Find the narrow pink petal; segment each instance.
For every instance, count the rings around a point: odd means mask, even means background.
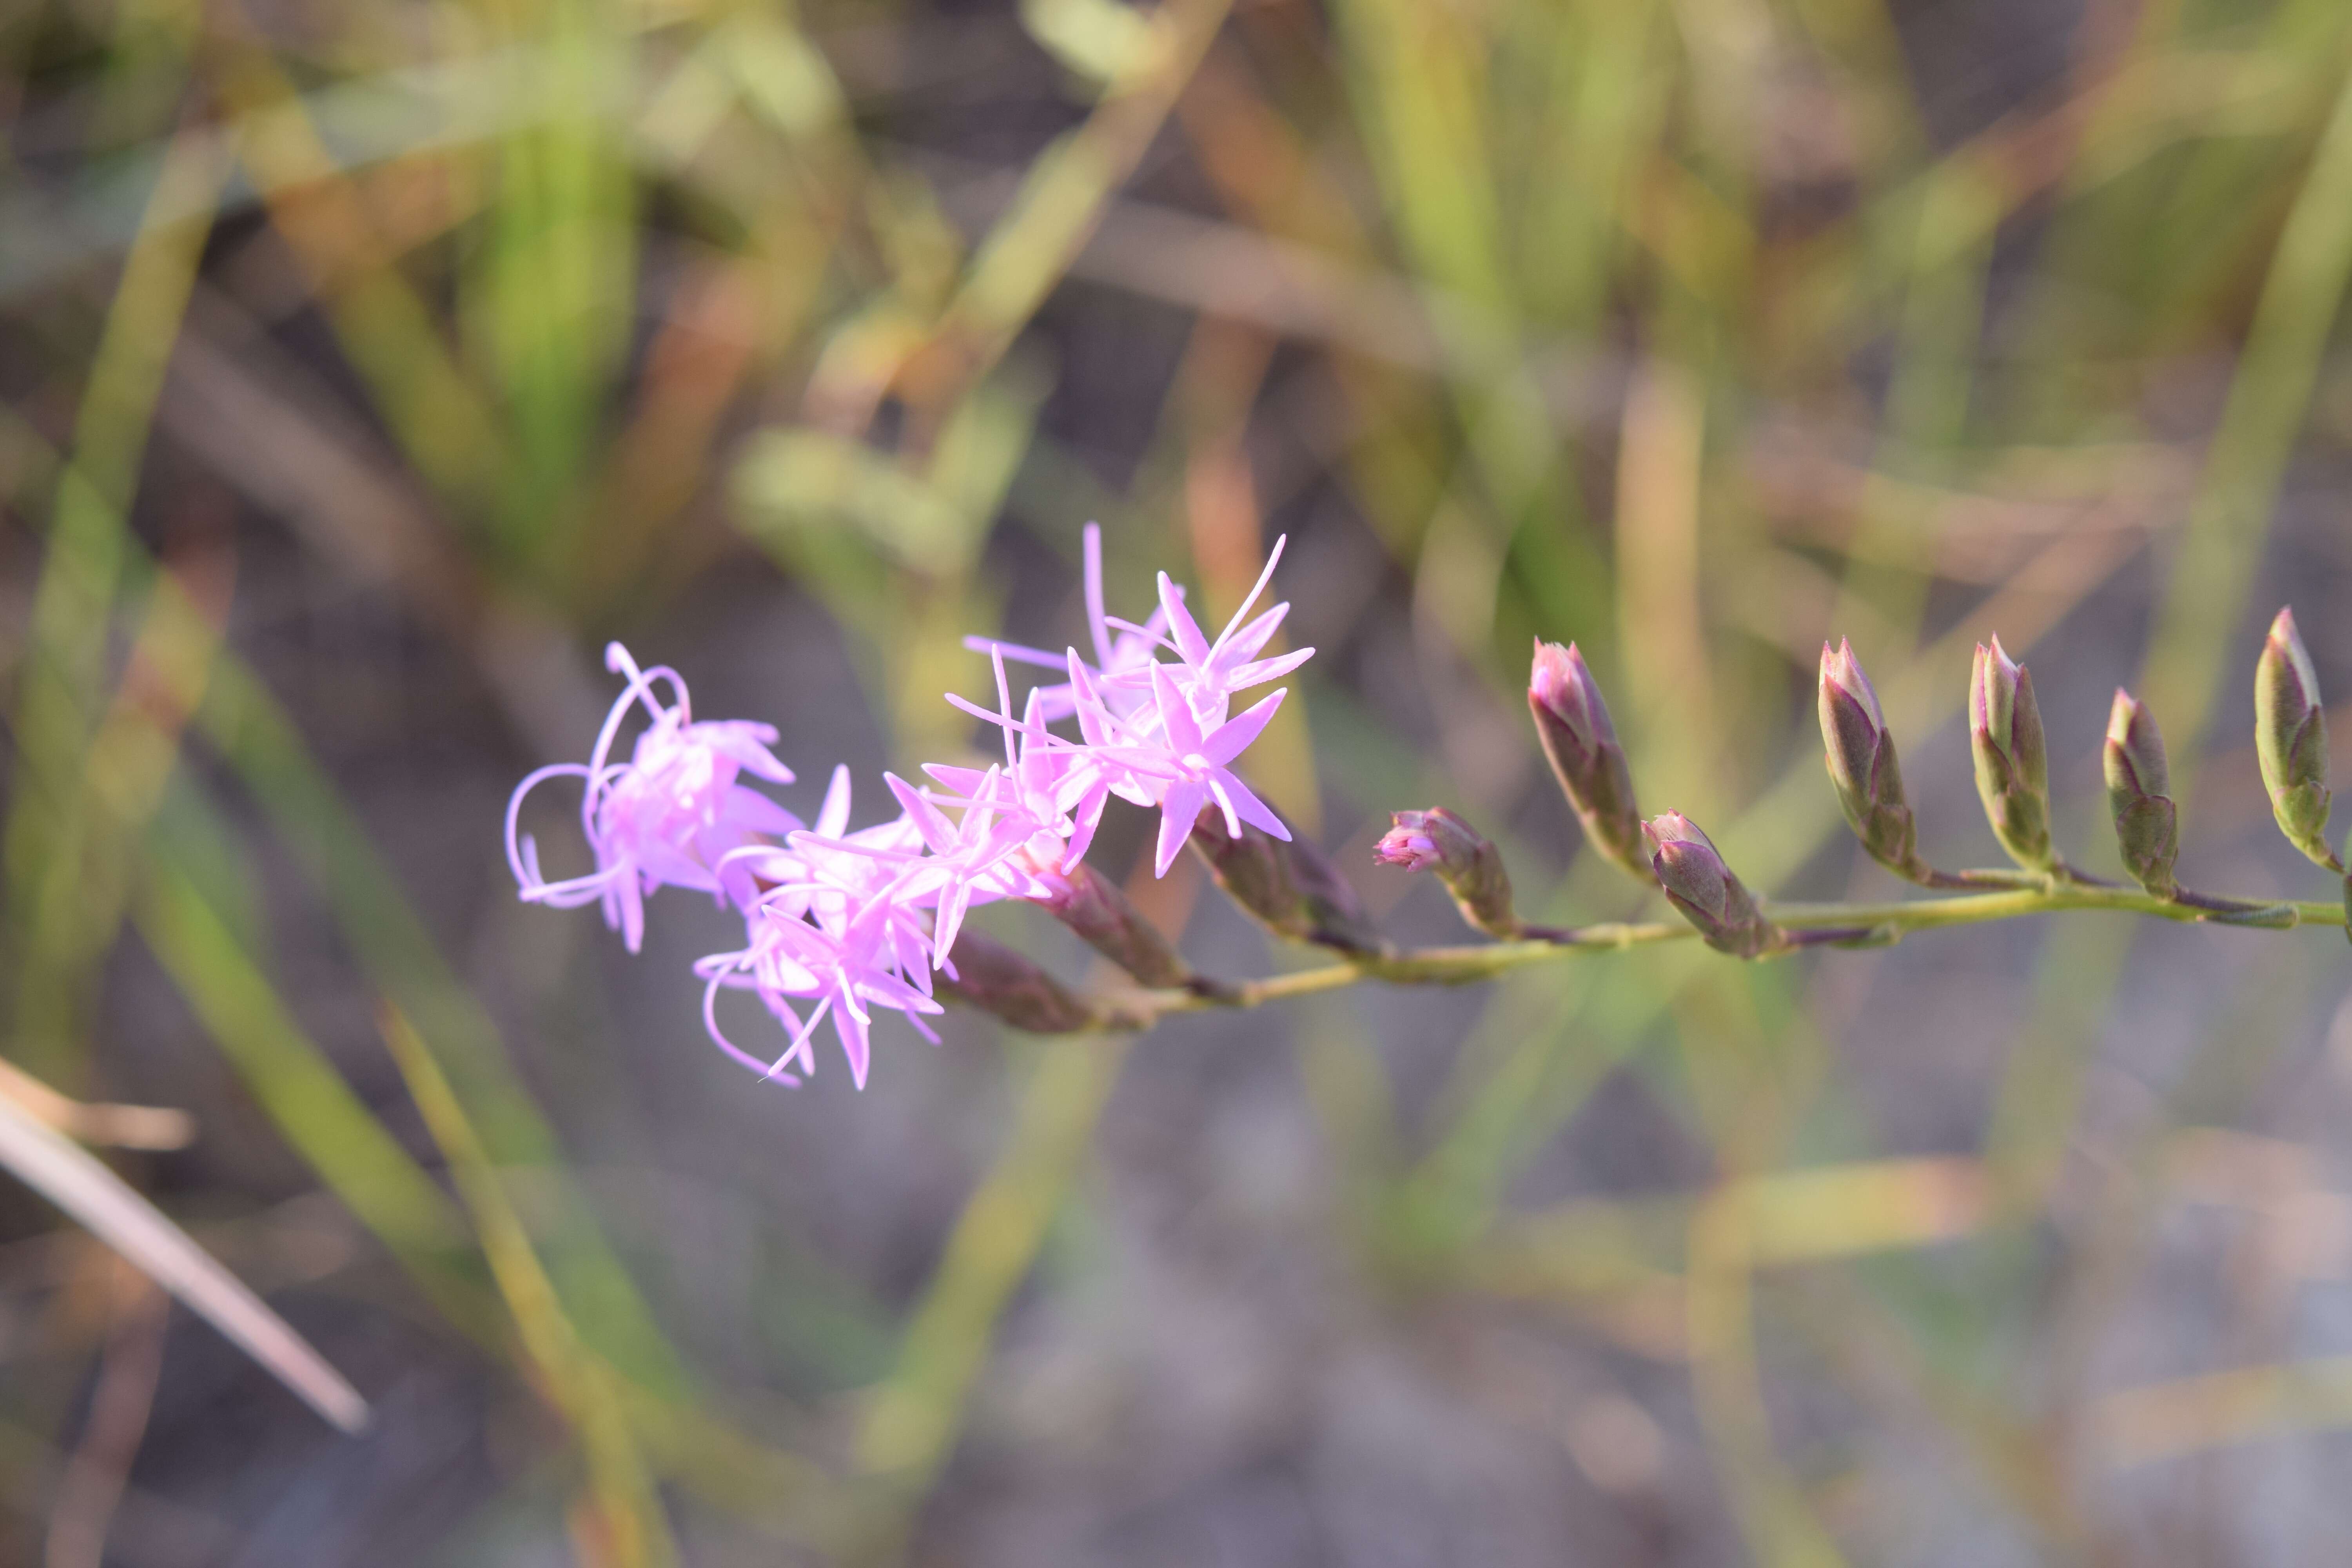
[[[1110,737],[1101,697],[1088,671],[1075,648],[1067,649],[1066,661],[1076,713],[1083,737],[1088,745],[1109,744]]]
[[[1177,689],[1168,673],[1168,667],[1155,664],[1150,671],[1154,698],[1168,740],[1170,751],[1181,757],[1202,750],[1203,739],[1187,700]]]
[[[1255,585],[1221,634],[1219,640],[1220,644],[1230,638],[1251,607],[1266,588],[1281,557],[1286,542],[1286,535],[1278,537]]]
[[[1225,722],[1202,740],[1198,749],[1213,762],[1221,765],[1230,763],[1258,738],[1286,696],[1286,689],[1273,693],[1240,715]]]
[[[1071,813],[1074,829],[1062,860],[1062,869],[1066,872],[1073,870],[1081,863],[1097,830],[1109,793],[1107,780],[1098,779]]]
[[[619,900],[621,918],[620,922],[626,951],[633,954],[640,952],[644,929],[643,898],[637,879],[633,874],[615,879],[613,890]]]
[[[1015,661],[1052,668],[1059,668],[1063,662],[1060,655],[1024,646],[978,636],[968,636],[962,639],[962,646],[973,653],[998,654]]]
[[[1302,665],[1317,651],[1311,647],[1296,650],[1267,659],[1240,666],[1225,675],[1223,683],[1228,691],[1244,690],[1279,678]]]
[[[1111,648],[1106,622],[1102,579],[1101,537],[1098,524],[1089,521],[1082,531],[1083,576],[1086,610],[1098,665],[1107,668],[1111,661]]]
[[[923,839],[934,852],[945,854],[952,848],[956,841],[954,830],[943,814],[917,789],[894,774],[885,773],[885,782],[921,835]]]
[[[845,764],[837,764],[832,775],[814,826],[816,833],[828,837],[837,837],[845,830],[851,807],[851,773]]]
[[[1189,664],[1197,666],[1207,661],[1210,647],[1200,628],[1183,604],[1182,596],[1175,591],[1173,582],[1164,571],[1158,577],[1160,602],[1168,620],[1171,637],[1180,656]]]
[[[934,952],[933,967],[939,967],[953,946],[969,903],[970,885],[958,880],[943,892],[937,913],[933,941]]]
[[[1244,821],[1259,827],[1273,837],[1284,842],[1289,842],[1293,835],[1281,818],[1255,795],[1235,774],[1222,769],[1213,777],[1223,797]]]
[[[992,653],[992,663],[999,700],[999,710],[1003,717],[1003,737],[1006,763],[1009,768],[1016,763],[1015,743],[1008,682],[1002,654]]]
[[[1286,617],[1291,606],[1287,601],[1275,605],[1244,627],[1222,640],[1217,649],[1218,662],[1225,667],[1234,667],[1251,660],[1264,647]]]
[[[1229,838],[1238,839],[1243,837],[1242,824],[1234,803],[1225,787],[1225,780],[1231,776],[1220,773],[1212,775],[1206,782],[1207,789],[1222,812]]]
[[[510,795],[506,819],[506,842],[509,864],[519,884],[527,889],[543,880],[537,872],[535,856],[519,852],[518,829],[520,810],[525,798],[537,784],[555,776],[587,776],[588,771],[584,765],[576,763],[556,763],[540,768],[526,775]],[[520,842],[525,847],[530,843],[526,835]]]
[[[855,1088],[861,1091],[866,1086],[870,1062],[870,1043],[866,1022],[845,1005],[834,1008],[835,1026],[851,1070]]]
[[[1172,784],[1162,800],[1155,863],[1155,877],[1164,877],[1187,840],[1206,796],[1205,785],[1188,780]]]
[[[958,795],[968,798],[984,777],[984,770],[938,763],[925,763],[922,771],[932,779]]]

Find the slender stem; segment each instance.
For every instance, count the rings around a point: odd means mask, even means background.
[[[1097,1027],[1143,1029],[1167,1015],[1216,1008],[1248,1008],[1374,980],[1401,984],[1459,984],[1486,980],[1528,964],[1694,938],[1698,933],[1685,923],[1662,922],[1601,924],[1571,929],[1529,928],[1540,933],[1518,941],[1385,951],[1250,981],[1199,984],[1189,989],[1107,991],[1087,995]],[[2033,887],[1883,903],[1772,902],[1762,905],[1765,915],[1797,939],[1787,951],[1863,938],[1892,942],[1911,931],[2077,910],[2104,910],[2179,921],[2346,928],[2347,910],[2338,902],[2298,900],[2266,904],[2252,900],[2202,899],[2196,904],[2159,898],[2141,890],[2078,881],[2061,881]]]

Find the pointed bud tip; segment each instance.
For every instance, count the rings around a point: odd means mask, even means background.
[[[2126,688],[2118,686],[2115,690],[2106,738],[2119,744],[2128,744],[2130,728],[2141,707]]]
[[[2275,617],[2266,637],[2263,656],[2266,659],[2274,658],[2285,660],[2309,700],[2316,701],[2317,677],[2308,651],[2302,638],[2291,607],[2283,607]]]

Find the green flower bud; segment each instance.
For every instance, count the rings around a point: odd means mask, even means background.
[[[2048,873],[2057,865],[2049,828],[2047,767],[2043,730],[2028,670],[2008,658],[1996,635],[1990,647],[1978,645],[1971,672],[1970,730],[1977,785],[1993,831],[2011,858],[2028,869]]]
[[[1709,946],[1736,956],[1753,959],[1789,947],[1788,936],[1766,918],[1705,834],[1679,813],[1668,812],[1643,826],[1655,879],[1677,910],[1695,926]]]
[[[1834,650],[1823,643],[1817,695],[1828,771],[1848,823],[1868,854],[1891,870],[1915,879],[1926,874],[1916,855],[1916,825],[1904,794],[1896,754],[1873,688],[1846,640]]]
[[[2296,628],[2291,609],[2282,608],[2270,628],[2258,665],[2255,692],[2257,755],[2278,826],[2290,842],[2318,864],[2336,869],[2342,866],[2325,840],[2330,801],[2325,717],[2315,670]]]
[[[2116,690],[2103,752],[2104,771],[2118,843],[2125,864],[2144,889],[2157,897],[2170,898],[2178,888],[2173,870],[2179,849],[2177,808],[2168,793],[2168,773],[2162,739],[2150,711],[2121,688]]]
[[[1476,930],[1504,941],[1521,935],[1522,926],[1514,910],[1509,879],[1498,850],[1454,812],[1439,806],[1424,811],[1401,811],[1392,814],[1392,828],[1375,847],[1375,863],[1412,869],[1433,868],[1456,902],[1465,921]]]
[[[1632,874],[1647,881],[1650,872],[1629,770],[1602,698],[1575,645],[1546,644],[1538,638],[1535,648],[1528,699],[1540,743],[1591,844]]]

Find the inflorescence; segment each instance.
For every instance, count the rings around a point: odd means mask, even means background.
[[[2078,871],[2052,841],[2045,741],[2030,675],[1994,640],[1975,652],[1969,713],[1976,779],[1988,820],[2014,868],[1943,871],[1925,862],[1879,700],[1849,645],[1823,646],[1817,692],[1830,779],[1864,850],[1900,879],[1957,895],[1879,905],[1775,905],[1750,893],[1700,828],[1675,811],[1644,821],[1603,697],[1576,647],[1536,643],[1528,698],[1539,742],[1589,842],[1610,861],[1664,893],[1682,922],[1541,928],[1518,918],[1499,850],[1445,807],[1398,812],[1374,854],[1378,863],[1435,873],[1486,945],[1401,951],[1379,937],[1346,881],[1233,771],[1286,697],[1280,688],[1234,712],[1236,696],[1275,682],[1311,658],[1312,648],[1267,654],[1290,606],[1278,603],[1254,616],[1283,552],[1278,540],[1251,595],[1213,641],[1164,572],[1150,616],[1137,624],[1105,613],[1098,529],[1087,528],[1084,580],[1092,658],[968,637],[992,664],[995,707],[946,700],[1002,731],[1003,761],[982,769],[929,763],[923,784],[884,774],[898,816],[853,831],[849,772],[837,766],[813,826],[744,782],[793,783],[772,725],[694,720],[685,680],[667,666],[642,670],[617,642],[605,660],[625,680],[586,762],[541,767],[520,782],[506,813],[507,858],[525,900],[563,908],[596,903],[633,953],[642,945],[646,896],[666,885],[706,892],[744,921],[743,947],[698,960],[707,1031],[722,1050],[772,1080],[793,1084],[815,1067],[813,1036],[829,1017],[857,1086],[866,1081],[874,1010],[896,1011],[936,1044],[927,1019],[951,995],[1035,1032],[1144,1027],[1169,1012],[1261,1003],[1372,978],[1408,984],[1460,984],[1546,957],[1696,936],[1721,952],[1755,960],[1812,946],[1883,944],[1914,930],[2081,908],[2269,928],[2352,920],[2352,876],[2343,905],[2220,899],[2178,884],[2179,818],[2154,716],[2118,689],[2103,753],[2117,845],[2138,891]],[[1157,928],[1084,858],[1111,796],[1158,811],[1155,876],[1191,844],[1227,894],[1276,933],[1330,950],[1339,963],[1257,981],[1228,984],[1194,973]],[[2311,661],[2284,609],[2266,638],[2257,675],[2257,753],[2279,827],[2309,858],[2341,877],[2347,868],[2326,840],[2329,799],[2324,713]],[[1137,983],[1116,992],[1076,992],[1020,954],[962,929],[971,907],[1004,899],[1034,902],[1070,927]],[[530,792],[556,776],[583,781],[580,824],[594,869],[551,881],[519,819]],[[718,1016],[722,994],[750,991],[783,1030],[773,1056],[737,1046]],[[1005,667],[1008,658],[1064,678],[1030,689],[1016,718]],[[635,709],[646,721],[625,763],[614,748]]]

